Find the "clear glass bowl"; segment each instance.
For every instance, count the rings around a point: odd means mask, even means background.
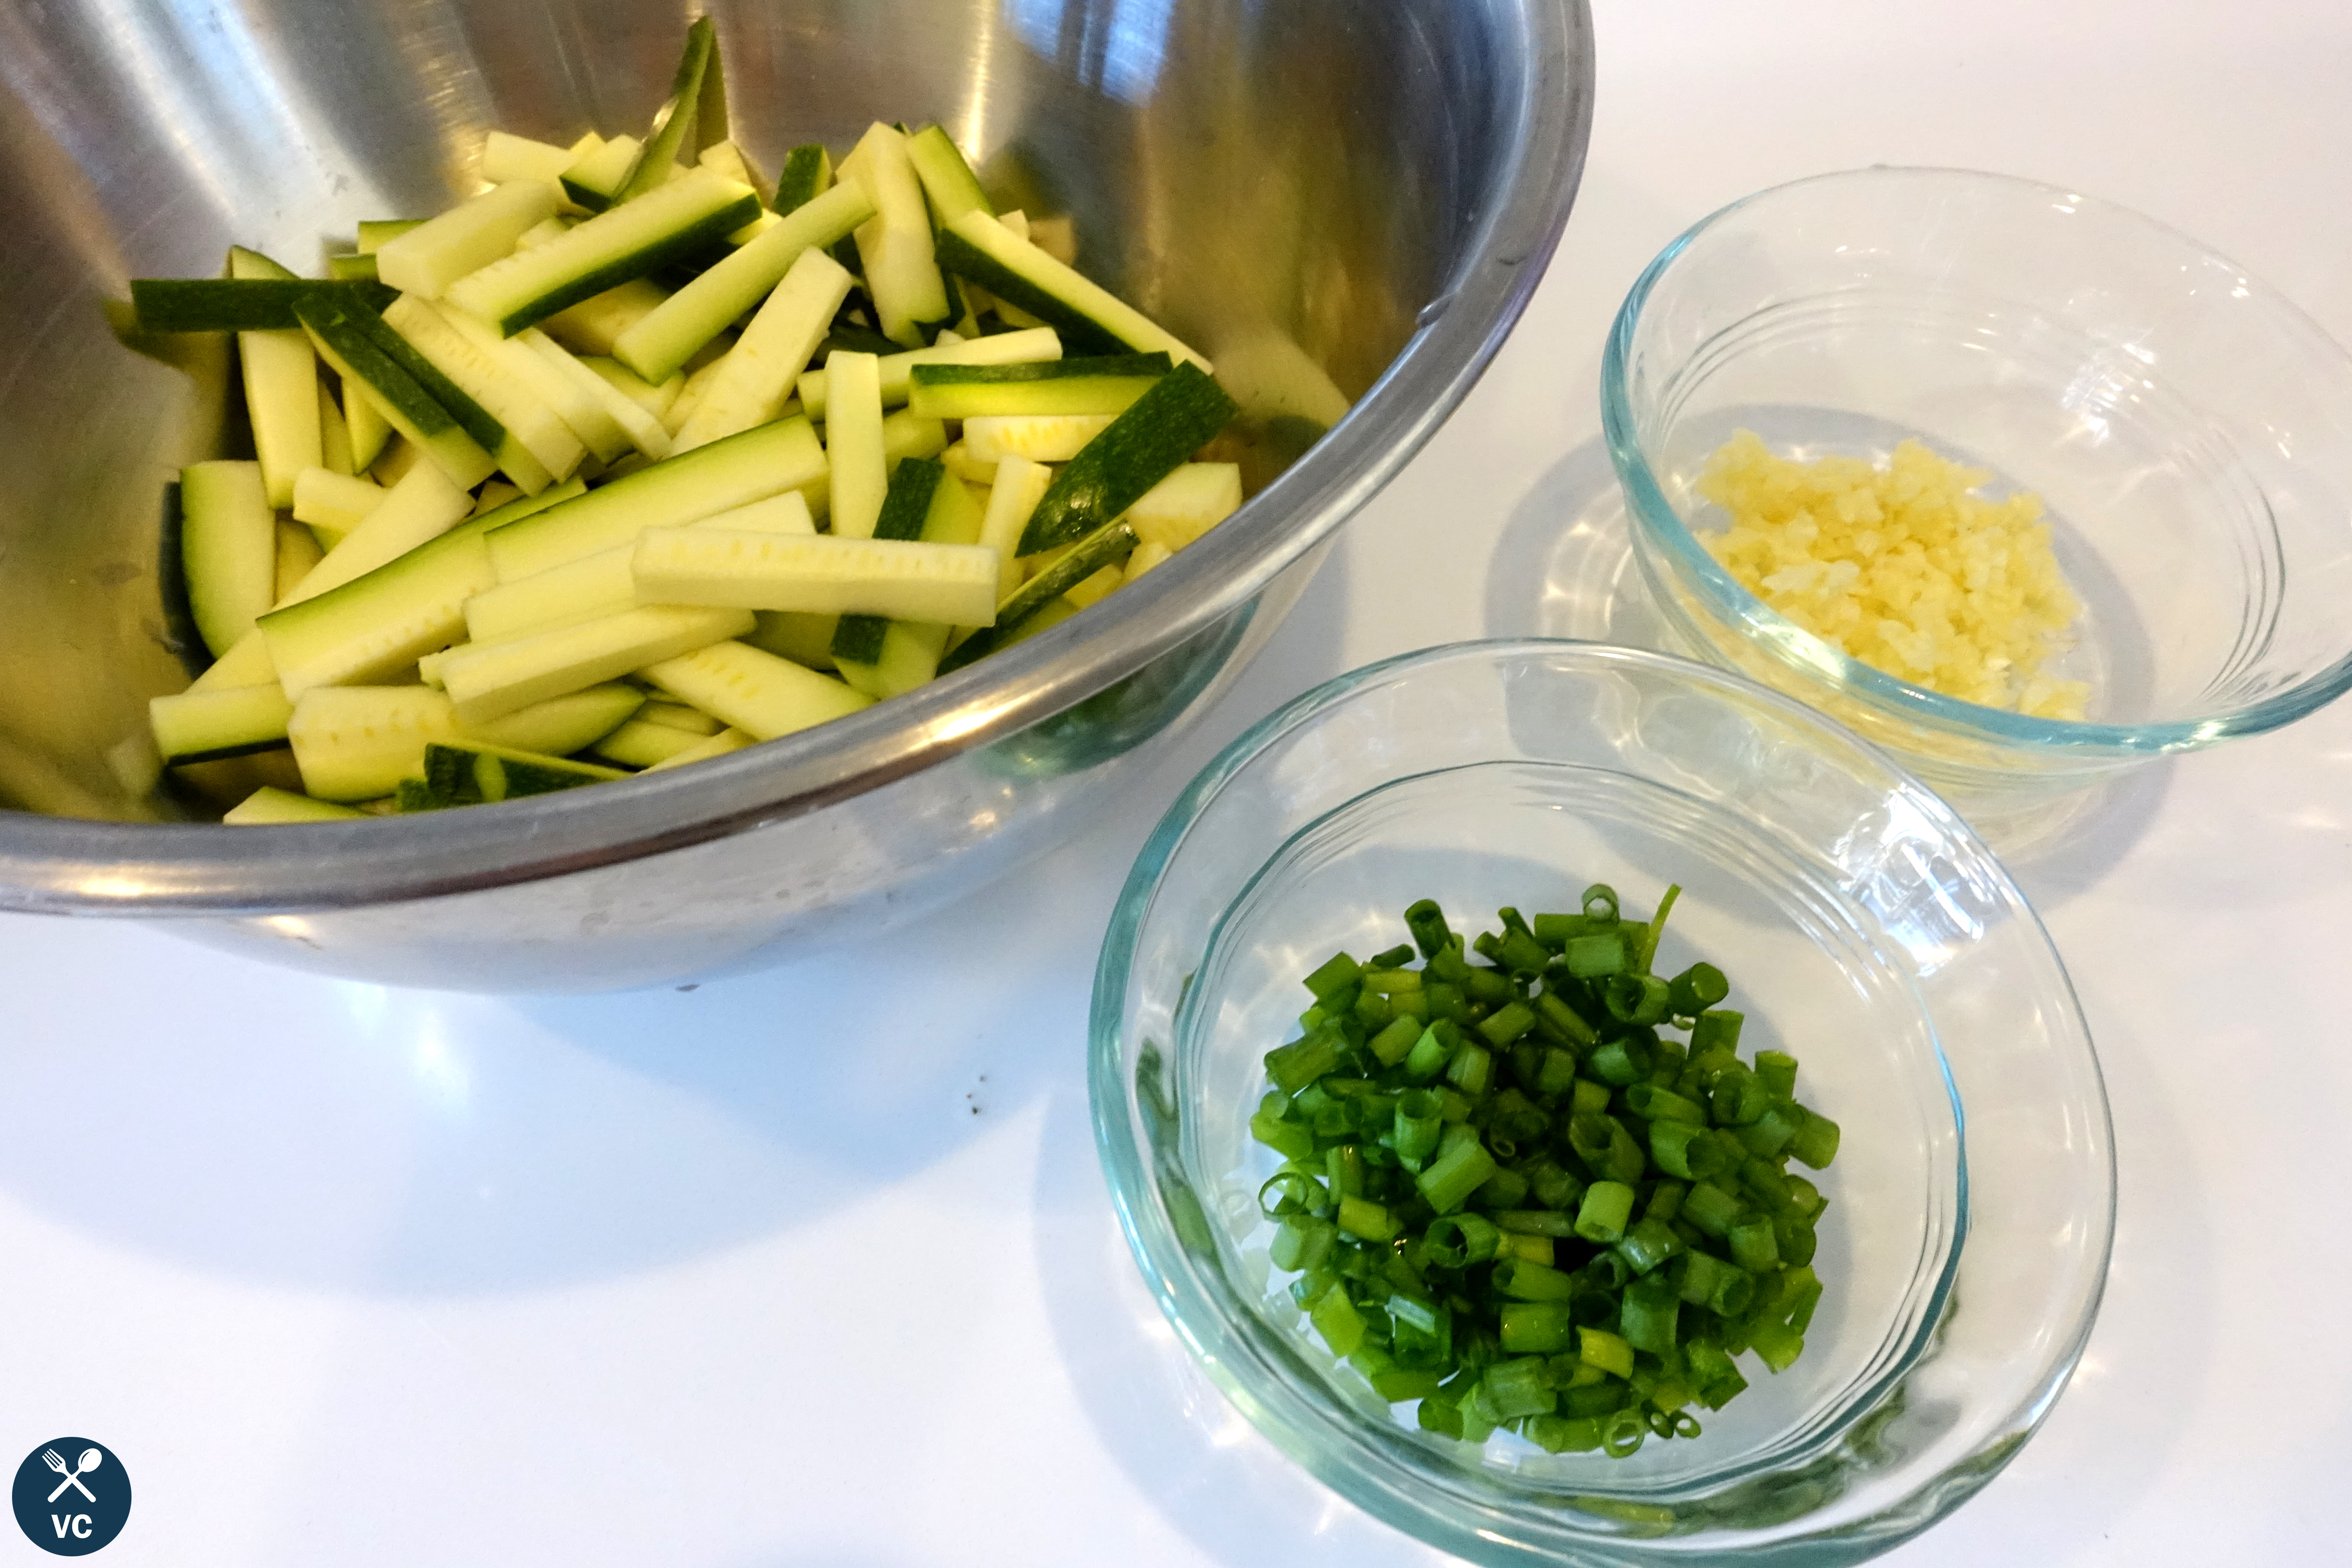
[[[1643,573],[1679,645],[1818,706],[1892,751],[1984,829],[2151,757],[2274,728],[2316,709],[2352,682],[2352,361],[2291,302],[2189,237],[2132,212],[2049,185],[1975,172],[1880,167],[1806,179],[1736,202],[1683,234],[1641,276],[1618,314],[1601,372],[1602,416]],[[1992,493],[2031,489],[2045,501],[2061,564],[2085,606],[2078,645],[2052,673],[2094,683],[2088,723],[2036,719],[1948,699],[1857,662],[1767,607],[1717,564],[1698,538],[1727,521],[1694,487],[1710,454],[1741,426],[1783,455],[1887,457],[1905,437],[1995,474]]]
[[[2103,1287],[2113,1226],[2114,1175],[2105,1091],[2077,1003],[2041,924],[1980,840],[1937,797],[1844,730],[1744,679],[1667,656],[1568,641],[1457,644],[1348,674],[1289,705],[1236,742],[1182,794],[1142,851],[1108,931],[1093,998],[1090,1086],[1102,1158],[1133,1251],[1165,1314],[1234,1404],[1282,1449],[1361,1507],[1424,1541],[1483,1564],[1726,1563],[1769,1547],[1780,1563],[1847,1563],[1922,1530],[1985,1484],[2042,1420],[2081,1352]],[[1777,1043],[1801,1058],[1801,1095],[1846,1128],[1838,1161],[1817,1177],[1830,1200],[1816,1265],[1830,1288],[1800,1362],[1779,1378],[1764,1373],[1694,1441],[1652,1442],[1631,1460],[1545,1453],[1507,1434],[1472,1447],[1419,1431],[1410,1405],[1388,1406],[1326,1352],[1272,1271],[1255,1194],[1277,1161],[1244,1128],[1265,1088],[1262,1060],[1308,1001],[1298,978],[1336,947],[1374,951],[1402,939],[1402,909],[1437,897],[1462,928],[1500,908],[1569,909],[1590,880],[1612,881],[1633,910],[1647,910],[1670,880],[1685,888],[1664,934],[1662,972],[1706,957],[1725,969],[1750,1018],[1742,1048]]]

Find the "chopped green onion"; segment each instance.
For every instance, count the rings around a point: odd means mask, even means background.
[[[1563,957],[1570,974],[1578,979],[1589,980],[1615,975],[1627,970],[1629,960],[1625,940],[1622,934],[1614,931],[1575,937],[1568,942]]]
[[[1268,1220],[1278,1221],[1313,1209],[1321,1194],[1312,1179],[1300,1173],[1284,1171],[1262,1184],[1257,1197],[1261,1212]]]
[[[1303,983],[1318,1002],[1327,1002],[1336,994],[1357,982],[1362,970],[1352,957],[1343,951],[1335,954],[1306,977]]]
[[[1651,969],[1675,889],[1647,922],[1625,918],[1613,889],[1595,884],[1572,915],[1497,910],[1500,929],[1463,937],[1427,899],[1406,911],[1410,938],[1361,963],[1341,952],[1314,970],[1299,1037],[1265,1055],[1271,1087],[1248,1120],[1252,1136],[1284,1162],[1258,1188],[1258,1209],[1274,1228],[1268,1255],[1318,1334],[1385,1401],[1418,1403],[1422,1429],[1478,1443],[1505,1424],[1546,1450],[1627,1455],[1645,1442],[1698,1436],[1695,1409],[1717,1410],[1748,1386],[1734,1359],[1752,1352],[1775,1371],[1794,1360],[1822,1290],[1811,1266],[1825,1198],[1788,1163],[1824,1165],[1836,1154],[1839,1127],[1795,1101],[1796,1058],[1777,1050],[1738,1057],[1743,1015],[1720,1006],[1731,991],[1723,972],[1702,961],[1666,979]]]

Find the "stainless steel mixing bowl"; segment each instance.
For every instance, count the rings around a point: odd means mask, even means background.
[[[936,907],[1073,833],[1134,765],[1213,701],[1296,601],[1330,531],[1381,487],[1462,397],[1518,315],[1566,220],[1591,124],[1592,38],[1584,0],[743,0],[716,3],[738,139],[770,167],[797,141],[847,145],[873,117],[943,122],[1003,195],[1076,216],[1084,266],[1215,357],[1272,446],[1296,431],[1316,366],[1355,408],[1231,521],[1137,586],[1009,651],[865,713],[699,766],[525,804],[343,825],[250,828],[169,820],[129,762],[149,699],[185,682],[163,635],[156,582],[158,492],[174,466],[217,452],[226,389],[200,353],[173,367],[118,345],[100,306],[133,276],[208,275],[233,241],[308,268],[359,219],[429,212],[466,189],[484,128],[558,139],[641,125],[666,87],[688,7],[608,0],[47,0],[0,9],[0,905],[164,920],[192,938],[319,972],[390,983],[501,991],[628,987],[767,961]]]

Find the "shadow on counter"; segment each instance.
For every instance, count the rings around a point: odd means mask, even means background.
[[[214,1276],[386,1298],[479,1295],[628,1275],[794,1229],[949,1159],[994,1125],[987,1110],[1020,1108],[1082,1075],[1082,1040],[1039,1034],[1036,1019],[1083,1008],[1104,921],[1141,839],[1187,779],[1241,729],[1328,673],[1346,602],[1344,554],[1326,564],[1265,651],[1194,731],[1114,785],[1130,795],[1086,835],[955,906],[874,942],[802,963],[690,988],[571,998],[490,998],[327,981],[210,953],[149,931],[34,925],[15,960],[73,1005],[21,1023],[2,1056],[11,1091],[0,1100],[0,1189],[76,1232]]]

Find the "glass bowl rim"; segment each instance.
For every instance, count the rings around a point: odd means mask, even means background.
[[[1943,166],[1878,164],[1811,175],[1764,188],[1727,204],[1684,230],[1646,266],[1622,303],[1605,343],[1599,396],[1605,442],[1636,529],[1659,547],[1710,612],[1781,664],[1893,716],[2033,752],[2147,755],[2201,747],[2235,736],[2263,733],[2302,718],[2352,689],[2352,651],[2294,686],[2247,705],[2206,716],[2140,724],[2114,724],[2032,717],[1956,699],[1895,677],[1852,657],[1770,608],[1717,563],[1664,495],[1640,442],[1626,388],[1633,343],[1650,298],[1686,250],[1730,216],[1790,194],[1823,184],[1924,177],[1974,183],[2018,195],[2052,197],[2134,224],[2156,239],[2231,270],[2258,301],[2300,326],[2351,371],[2352,356],[2304,309],[2251,271],[2183,231],[2126,206],[2062,186],[1999,173]]]
[[[1465,1554],[1499,1542],[1530,1558],[1551,1549],[1591,1549],[1608,1562],[1650,1558],[1696,1564],[1739,1560],[1745,1548],[1710,1545],[1708,1531],[1669,1537],[1653,1546],[1636,1537],[1550,1530],[1546,1546],[1527,1540],[1528,1500],[1502,1494],[1471,1511],[1439,1506],[1457,1500],[1398,1489],[1386,1476],[1319,1461],[1311,1436],[1355,1425],[1357,1415],[1318,1408],[1312,1426],[1278,1406],[1312,1404],[1286,1384],[1267,1392],[1226,1352],[1223,1342],[1236,1331],[1196,1279],[1154,1178],[1155,1160],[1135,1135],[1136,1088],[1128,1068],[1124,1013],[1137,939],[1167,869],[1206,807],[1273,743],[1381,681],[1458,659],[1559,657],[1668,671],[1682,679],[1727,689],[1795,723],[1822,731],[1867,756],[2000,893],[2011,916],[2049,962],[2053,1002],[2072,1023],[2072,1043],[2086,1060],[2105,1199],[2101,1235],[2078,1316],[2021,1384],[2003,1389],[2005,1407],[1980,1419],[1984,1436],[1958,1461],[1906,1483],[1900,1496],[1864,1517],[1779,1539],[1758,1550],[1801,1550],[1808,1542],[1831,1549],[1824,1561],[1859,1562],[1921,1532],[1976,1493],[2013,1458],[2052,1409],[2087,1346],[2110,1271],[2117,1201],[2111,1106],[2079,997],[2041,917],[1973,829],[1894,757],[1822,712],[1733,670],[1673,655],[1575,639],[1538,637],[1462,640],[1393,656],[1340,674],[1281,706],[1232,742],[1182,789],[1148,838],[1116,900],[1097,963],[1088,1015],[1088,1092],[1098,1157],[1128,1248],[1161,1314],[1224,1395],[1286,1458],[1383,1521],[1442,1549]],[[1952,1083],[1956,1117],[1966,1127],[1966,1102]],[[1967,1199],[1970,1231],[1978,1201],[1971,1189]],[[1949,1078],[1938,1029],[1937,1061]],[[1954,1255],[1964,1258],[1969,1235],[1964,1231]]]

